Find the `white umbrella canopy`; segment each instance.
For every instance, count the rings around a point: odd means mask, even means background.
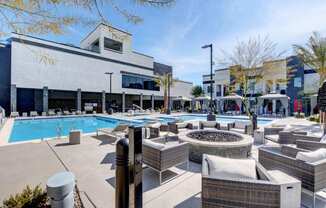
[[[192,99],[188,97],[182,96],[180,96],[172,99],[175,101],[191,101]]]
[[[199,96],[201,97],[197,97],[194,99],[198,101],[201,100],[209,100],[212,98],[209,96]]]
[[[221,99],[226,100],[234,100],[241,99],[242,101],[243,97],[237,94],[230,94],[232,95],[222,97]]]
[[[287,95],[275,93],[269,93],[271,94],[267,94],[259,97],[257,98],[264,99],[280,99],[285,98],[289,99],[289,97]]]

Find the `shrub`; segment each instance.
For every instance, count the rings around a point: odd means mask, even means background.
[[[42,188],[38,184],[35,188],[31,188],[31,187],[27,185],[26,188],[24,188],[22,192],[17,194],[14,196],[12,195],[7,199],[3,201],[3,207],[1,208],[42,208],[47,207],[47,196],[46,192],[42,190]]]

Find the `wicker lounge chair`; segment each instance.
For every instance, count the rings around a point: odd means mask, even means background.
[[[259,149],[259,162],[267,169],[280,170],[302,181],[302,188],[303,188],[314,193],[326,188],[326,160],[323,160],[312,163],[305,162],[297,159],[296,158],[297,153],[300,151],[304,152],[309,150],[301,149],[286,145],[279,147],[264,147]]]
[[[265,139],[281,144],[296,144],[296,142],[299,134],[300,135],[307,135],[307,132],[301,131],[287,131],[281,130],[283,131],[279,131],[278,134],[271,135],[267,135],[266,134]]]
[[[297,148],[299,148],[313,151],[321,148],[326,148],[326,143],[321,141],[321,137],[314,136],[310,135],[296,135],[296,142]]]
[[[119,139],[125,137],[128,132],[128,125],[124,124],[121,124],[119,125],[112,129],[113,128],[103,128],[97,129],[96,134],[98,137],[99,133],[103,133],[112,137]]]
[[[48,115],[51,116],[55,116],[56,114],[54,111],[50,110],[49,112],[48,110]]]
[[[173,133],[177,134],[181,131],[189,130],[193,129],[193,124],[191,123],[185,122],[181,122],[183,123],[169,123],[169,131],[173,132]]]
[[[253,134],[253,127],[251,123],[250,122],[236,121],[235,122],[229,123],[228,122],[227,128],[228,130],[237,132],[238,133],[249,134]]]
[[[261,165],[256,161],[256,171],[257,179],[247,179],[224,176],[220,177],[211,175],[208,161],[206,160],[207,156],[206,154],[203,155],[202,170],[202,191],[201,195],[202,199],[202,208],[240,207],[263,208],[292,208],[300,206],[300,198],[301,186],[300,182],[291,177],[293,182],[295,183],[290,183],[278,181]],[[288,202],[281,197],[285,195],[288,197],[290,196],[286,194],[290,192],[293,199],[298,199],[292,205],[288,200]],[[283,178],[290,177],[283,173],[282,174]]]
[[[213,121],[200,121],[199,124],[199,129],[204,129],[208,128],[221,130],[219,129],[221,129],[221,125],[217,122]]]
[[[22,117],[28,117],[28,113],[27,112],[23,112],[22,115]]]
[[[19,113],[17,112],[11,112],[10,117],[13,118],[19,117]]]
[[[165,138],[159,138],[148,140],[143,141],[142,149],[143,153],[143,163],[149,167],[159,172],[159,183],[162,184],[162,173],[170,168],[180,164],[187,163],[187,168],[189,163],[188,157],[189,159],[189,148],[188,143],[179,141],[176,137],[167,137]],[[158,143],[161,147],[156,146],[151,144],[151,142]],[[162,144],[166,144],[163,147]]]

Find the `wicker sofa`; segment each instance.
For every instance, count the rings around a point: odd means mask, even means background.
[[[284,145],[280,147],[263,147],[259,149],[259,161],[266,169],[271,170],[280,170],[302,181],[302,188],[303,188],[312,192],[316,192],[322,189],[326,188],[326,159],[312,163],[309,163],[296,159],[296,156],[299,151],[303,151],[304,152],[309,150],[300,149],[292,146]]]
[[[160,148],[154,147],[143,141],[142,149],[143,153],[143,163],[155,170],[159,172],[159,183],[162,184],[162,172],[170,168],[180,164],[187,163],[187,168],[189,164],[189,148],[188,143],[179,141],[177,137],[166,137],[162,138],[158,138],[149,140],[154,143],[165,144],[164,148]]]
[[[252,124],[248,122],[236,121],[235,122],[229,123],[228,122],[227,128],[228,130],[238,132],[236,133],[252,134],[253,132],[253,128]]]
[[[297,138],[298,140],[298,135],[307,135],[307,132],[303,131],[295,130],[292,131],[286,130],[282,127],[265,127],[264,129],[264,133],[265,139],[281,144],[296,144]]]
[[[220,130],[221,128],[221,126],[218,122],[214,121],[200,121],[199,124],[199,129],[206,129],[204,128],[216,129]]]
[[[267,208],[296,207],[295,203],[290,206],[286,205],[281,206],[282,202],[281,198],[282,190],[281,184],[273,179],[264,167],[257,162],[256,165],[256,172],[259,179],[240,179],[221,177],[214,177],[210,176],[208,163],[206,159],[207,155],[204,155],[202,165],[202,208],[210,208],[233,207]],[[297,184],[297,192],[296,196],[300,195],[300,181]],[[285,190],[294,188],[290,184],[286,184]]]
[[[326,148],[326,144],[325,142],[321,142],[321,137],[306,135],[297,135],[297,138],[296,142],[297,148],[299,148],[313,151],[321,148]]]
[[[169,123],[169,131],[173,133],[178,134],[180,131],[191,130],[193,129],[193,124],[189,122],[184,122],[180,123]]]

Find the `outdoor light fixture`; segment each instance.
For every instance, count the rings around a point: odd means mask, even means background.
[[[202,49],[210,48],[210,111],[208,115],[207,116],[207,120],[210,121],[215,121],[216,119],[215,115],[213,113],[213,59],[212,61],[213,53],[213,44],[210,44],[202,46]]]

